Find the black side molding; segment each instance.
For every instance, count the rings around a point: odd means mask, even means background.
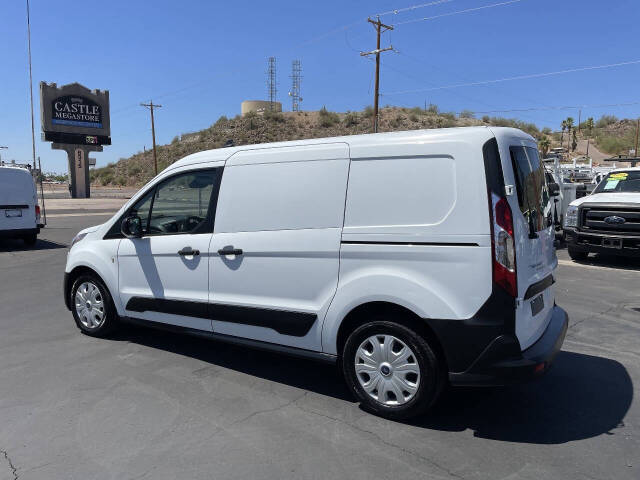
[[[144,312],[148,311],[201,318],[205,318],[213,320],[234,323],[270,328],[281,334],[299,337],[305,336],[309,331],[317,319],[317,315],[311,313],[221,304],[211,304],[207,303],[142,297],[133,297],[127,302],[126,310],[133,312]]]
[[[399,242],[377,241],[341,241],[341,245],[387,245],[410,246],[434,246],[475,247],[480,246],[476,243],[469,243],[437,242]]]
[[[242,346],[280,353],[292,356],[321,362],[331,364],[335,364],[337,360],[337,356],[331,354],[266,342],[238,337],[195,329],[156,322],[129,317],[123,317],[122,320],[137,325],[183,334],[188,334],[204,338]]]
[[[542,292],[554,283],[553,275],[549,274],[548,276],[541,280],[529,286],[524,295],[524,300],[527,300]]]

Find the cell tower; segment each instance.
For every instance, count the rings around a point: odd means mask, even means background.
[[[269,57],[268,62],[267,79],[267,83],[268,95],[270,104],[269,107],[272,112],[276,110],[275,102],[276,103],[277,92],[276,71],[276,57]]]
[[[301,90],[301,64],[300,60],[293,60],[292,65],[292,74],[290,78],[292,79],[292,87],[289,96],[291,96],[292,102],[292,112],[300,112],[300,102],[304,99],[300,96]]]

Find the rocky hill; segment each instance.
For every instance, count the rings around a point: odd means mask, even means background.
[[[267,112],[263,115],[251,114],[230,119],[223,116],[208,128],[200,131],[176,136],[170,144],[158,146],[157,150],[159,171],[188,154],[204,150],[223,147],[230,139],[237,145],[253,144],[291,140],[359,134],[371,132],[372,110],[369,106],[364,111],[339,113],[331,112],[323,108],[319,111],[273,113]],[[482,125],[518,127],[539,139],[547,137],[552,147],[560,144],[561,135],[548,129],[539,130],[535,124],[499,117],[474,118],[472,112],[463,112],[459,114],[441,112],[433,105],[426,109],[412,108],[386,107],[380,110],[379,127],[380,132],[433,128]],[[140,186],[153,177],[153,159],[151,150],[147,150],[122,159],[115,163],[90,171],[93,185]],[[626,147],[632,121],[619,121],[613,117],[601,117],[607,121],[590,131],[593,139],[605,153],[615,153]],[[563,145],[567,144],[567,133]]]

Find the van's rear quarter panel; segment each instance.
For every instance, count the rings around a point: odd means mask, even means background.
[[[340,256],[340,268],[338,289],[326,318],[323,334],[323,349],[330,353],[336,353],[337,331],[342,318],[358,305],[375,301],[386,301],[406,307],[421,317],[457,321],[473,317],[491,295],[492,281],[490,222],[482,146],[491,136],[489,131],[475,130],[467,138],[460,132],[431,136],[423,141],[391,145],[370,145],[353,147]]]

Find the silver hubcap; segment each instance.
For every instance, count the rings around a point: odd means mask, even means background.
[[[92,329],[98,328],[103,322],[105,317],[105,309],[102,295],[96,285],[90,282],[85,282],[80,285],[75,294],[75,306],[76,312],[82,324],[86,327]]]
[[[392,335],[376,335],[368,338],[359,346],[355,356],[355,370],[359,383],[371,398],[384,405],[401,405],[411,400],[418,390],[420,379],[420,371],[414,352],[403,342]]]

